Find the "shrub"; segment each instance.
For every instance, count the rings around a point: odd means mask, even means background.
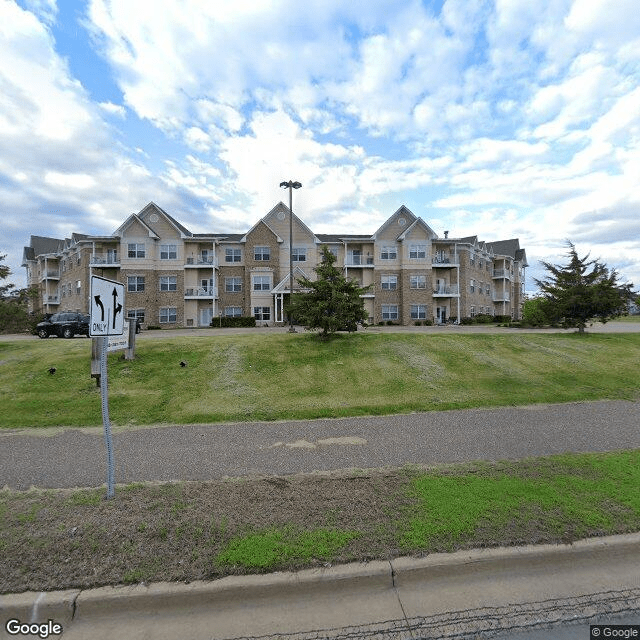
[[[414,322],[415,327],[416,326],[420,326],[422,325],[422,321],[418,320]]]
[[[256,322],[254,316],[248,317],[230,317],[214,318],[209,325],[214,328],[233,328],[256,327]]]
[[[424,326],[432,326],[433,324],[433,320],[427,320],[423,321]]]
[[[491,315],[487,314],[477,314],[474,319],[476,323],[481,324],[488,324],[493,322],[495,318]]]
[[[475,317],[465,317],[461,318],[460,323],[462,325],[471,325],[476,324],[476,322]]]

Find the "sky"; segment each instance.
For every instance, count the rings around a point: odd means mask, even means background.
[[[477,236],[485,242],[518,237],[528,256],[527,290],[534,291],[533,278],[546,275],[539,262],[566,263],[567,241],[618,271],[622,281],[640,285],[640,13],[636,0],[239,0],[0,0],[0,250],[13,272],[10,282],[25,286],[22,250],[31,235],[67,237],[72,233],[111,234],[128,217],[152,200],[194,232],[244,232],[289,194],[278,185],[291,178],[304,186],[294,193],[294,211],[315,233],[372,233],[403,203],[443,237]]]

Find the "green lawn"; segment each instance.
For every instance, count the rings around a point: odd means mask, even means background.
[[[506,335],[368,334],[363,332],[322,343],[309,334],[266,334],[139,340],[134,361],[122,361],[117,353],[109,356],[110,415],[115,425],[133,425],[327,417],[605,399],[638,399],[640,386],[640,334],[520,334]],[[41,339],[32,341],[4,342],[0,339],[0,427],[36,427],[101,425],[99,390],[90,375],[90,340]],[[57,368],[54,375],[47,373],[50,366]]]

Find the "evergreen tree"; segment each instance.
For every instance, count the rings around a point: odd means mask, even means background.
[[[566,327],[577,327],[582,334],[588,322],[596,320],[604,323],[613,318],[626,314],[629,300],[632,296],[632,284],[622,285],[618,283],[618,275],[615,270],[610,271],[604,264],[594,260],[588,260],[589,254],[582,258],[579,257],[573,244],[569,242],[569,263],[564,266],[541,262],[550,275],[544,280],[535,280],[542,294],[541,309],[550,321],[561,323]]]
[[[293,295],[292,301],[286,311],[309,330],[319,329],[321,339],[327,339],[335,332],[341,330],[356,331],[358,323],[364,323],[368,317],[361,295],[367,291],[369,287],[360,288],[356,282],[346,279],[339,268],[334,266],[335,256],[323,245],[321,262],[314,270],[317,274],[317,279],[313,281],[306,278],[296,280],[306,292]]]
[[[27,289],[15,290],[14,284],[0,284],[0,334],[4,333],[23,332],[30,329],[30,319],[28,311],[28,304],[29,298],[33,298],[37,296],[36,289]],[[8,278],[11,274],[9,266],[1,264],[6,258],[6,255],[0,255],[0,283]]]

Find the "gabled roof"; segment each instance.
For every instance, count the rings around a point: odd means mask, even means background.
[[[437,235],[421,217],[417,217],[398,237],[397,240],[404,240],[409,233],[414,229],[418,227],[422,227],[426,231],[428,235],[432,237],[436,237]]]
[[[293,277],[294,281],[293,286],[294,291],[306,291],[297,282],[297,278],[308,278],[308,276],[300,266],[296,265],[293,269]],[[290,275],[288,274],[272,289],[271,293],[291,293],[289,286]]]
[[[263,220],[265,219],[260,219],[257,223],[253,225],[247,233],[243,235],[240,241],[242,242],[246,242],[247,236],[253,232],[260,224],[264,225],[276,238],[277,242],[284,242],[284,240]]]
[[[141,218],[140,220],[139,214],[134,214],[130,215],[127,219],[113,234],[113,236],[122,236],[124,232],[129,226],[135,222],[137,222],[141,225],[147,230],[149,237],[159,239],[159,237],[152,228],[147,225]]]
[[[404,204],[390,216],[376,231],[371,237],[375,240],[382,231],[384,229],[391,224],[394,219],[399,216],[402,215],[406,216],[410,218],[410,223],[413,223],[417,218]],[[406,230],[403,229],[400,235]]]
[[[164,216],[175,229],[180,232],[181,236],[186,237],[191,237],[193,234],[185,227],[169,214],[151,200],[138,214],[138,216],[141,216],[150,209],[152,209],[156,212]]]
[[[348,234],[350,235],[340,234],[316,234],[316,236],[321,243],[332,243],[355,242],[373,242],[372,236],[367,234],[360,235]]]
[[[285,205],[281,200],[277,205],[272,208],[262,219],[262,221],[266,220],[268,217],[278,213],[280,211],[285,212],[288,216],[290,212],[289,207]],[[293,212],[293,219],[310,234],[313,238],[316,244],[320,242],[318,238],[314,232]]]
[[[488,245],[496,255],[502,255],[511,257],[515,260],[521,262],[524,266],[528,266],[525,250],[520,248],[518,238],[510,239],[488,243]]]

